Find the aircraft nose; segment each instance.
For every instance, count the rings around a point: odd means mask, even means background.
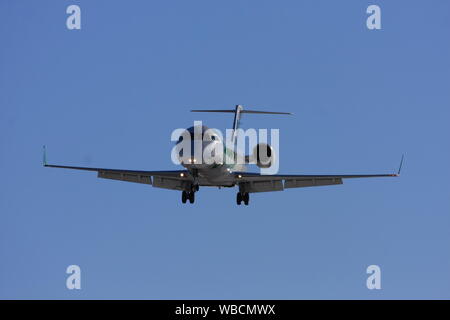
[[[199,167],[202,165],[211,163],[211,156],[207,151],[205,155],[205,148],[213,142],[209,141],[205,141],[199,146],[201,147],[196,153],[195,147],[193,142],[190,149],[190,150],[183,149],[179,151],[178,157],[180,161],[181,161],[183,165],[187,165],[191,167]]]
[[[192,164],[195,164],[199,161],[193,156],[187,159],[188,164],[189,163]]]

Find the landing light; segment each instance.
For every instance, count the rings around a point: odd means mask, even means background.
[[[242,178],[242,175],[238,175],[238,178]]]
[[[184,177],[184,173],[180,173],[180,177]]]

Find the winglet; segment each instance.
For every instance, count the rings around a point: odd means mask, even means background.
[[[46,151],[46,147],[44,144],[43,149],[43,166],[47,166],[47,160]]]
[[[401,172],[402,167],[404,159],[404,155],[403,153],[401,160],[398,170],[397,174],[395,175],[399,176]]]

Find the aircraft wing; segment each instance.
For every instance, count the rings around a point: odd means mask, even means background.
[[[253,173],[235,172],[236,183],[240,185],[244,192],[257,192],[280,191],[284,190],[286,188],[295,188],[317,186],[337,185],[343,183],[343,179],[356,178],[390,177],[397,177],[399,174],[382,174],[360,175],[261,175],[257,173]]]
[[[66,166],[47,164],[44,160],[44,166],[47,167],[69,169],[89,171],[97,172],[97,176],[101,178],[147,184],[152,185],[156,187],[177,190],[184,190],[184,186],[190,184],[192,178],[190,176],[187,170],[163,171],[148,171],[126,170],[119,169],[97,168],[86,167]]]
[[[338,185],[343,183],[343,179],[358,178],[396,177],[399,176],[403,162],[403,156],[397,173],[383,174],[364,174],[342,175],[263,175],[256,173],[238,172],[234,172],[236,182],[240,187],[242,192],[257,192],[280,191],[284,190],[286,188],[296,188],[318,186]]]

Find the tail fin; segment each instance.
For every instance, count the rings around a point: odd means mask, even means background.
[[[239,127],[240,117],[241,119],[241,114],[247,113],[252,114],[276,114],[291,115],[291,113],[281,112],[260,111],[248,110],[244,110],[242,105],[236,105],[235,109],[219,110],[191,110],[191,112],[207,112],[228,113],[233,113],[235,114],[233,124],[233,135],[232,139],[233,143],[235,141],[236,131]]]

